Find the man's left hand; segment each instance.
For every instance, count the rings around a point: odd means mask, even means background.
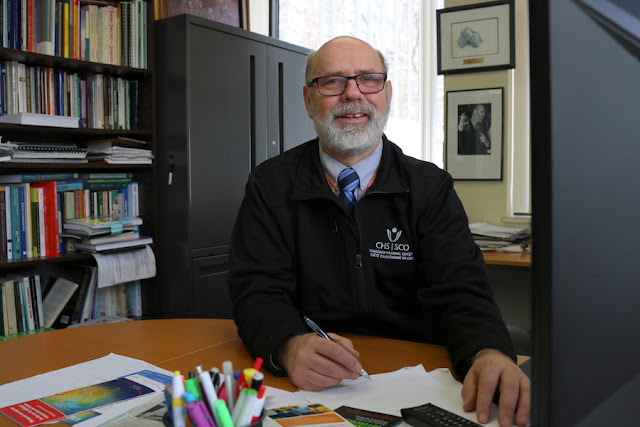
[[[461,394],[464,402],[463,410],[468,411],[476,409],[478,421],[483,424],[489,421],[491,410],[491,406],[495,392],[499,389],[500,393],[498,416],[498,422],[501,427],[512,427],[514,423],[521,427],[527,426],[530,421],[531,395],[531,384],[529,379],[511,359],[500,351],[492,349],[483,349],[477,353],[470,369],[464,380]]]

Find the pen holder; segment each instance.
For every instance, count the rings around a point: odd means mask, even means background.
[[[266,415],[266,410],[264,409],[263,408],[260,418],[256,421],[252,423],[245,427],[262,427],[264,419],[265,419]],[[173,427],[173,423],[172,423],[168,412],[165,412],[162,418],[163,425],[167,427]],[[189,420],[187,425],[194,425]],[[242,427],[240,426],[233,426],[236,427]],[[219,427],[221,426],[216,426]]]

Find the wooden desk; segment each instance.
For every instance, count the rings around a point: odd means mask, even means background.
[[[160,319],[87,326],[51,331],[0,342],[0,385],[101,357],[113,353],[142,360],[169,371],[179,370],[185,373],[193,370],[199,364],[208,369],[215,366],[222,368],[222,361],[231,360],[236,367],[248,367],[254,364],[238,335],[236,327],[232,320],[212,319]],[[353,340],[355,347],[361,354],[360,361],[369,374],[388,372],[407,366],[422,364],[428,371],[442,367],[451,368],[448,351],[442,346],[363,336],[345,335]],[[285,377],[276,377],[264,371],[266,385],[290,391],[299,390]],[[18,425],[0,414],[0,427]]]
[[[527,267],[531,267],[532,263],[532,254],[530,253],[491,252],[489,251],[484,251],[483,254],[486,264],[495,265],[503,265],[512,266]]]

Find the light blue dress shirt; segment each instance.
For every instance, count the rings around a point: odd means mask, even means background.
[[[362,197],[372,182],[377,172],[381,158],[383,145],[381,140],[371,154],[354,165],[350,167],[355,170],[360,180],[360,185],[353,191],[357,201]],[[325,172],[326,177],[331,183],[334,192],[337,196],[340,191],[337,184],[337,177],[343,169],[348,168],[346,166],[323,151],[319,143],[319,150],[320,160]]]

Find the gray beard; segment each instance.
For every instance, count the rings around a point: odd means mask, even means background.
[[[327,148],[342,155],[356,155],[361,154],[374,147],[381,137],[385,129],[388,118],[388,107],[386,114],[379,114],[374,106],[369,104],[363,104],[358,102],[339,105],[330,111],[326,118],[320,117],[317,113],[314,103],[311,102],[312,117],[314,129],[318,135],[320,143]],[[342,115],[357,112],[364,112],[371,118],[366,126],[355,124],[340,126],[335,122],[335,118]]]

